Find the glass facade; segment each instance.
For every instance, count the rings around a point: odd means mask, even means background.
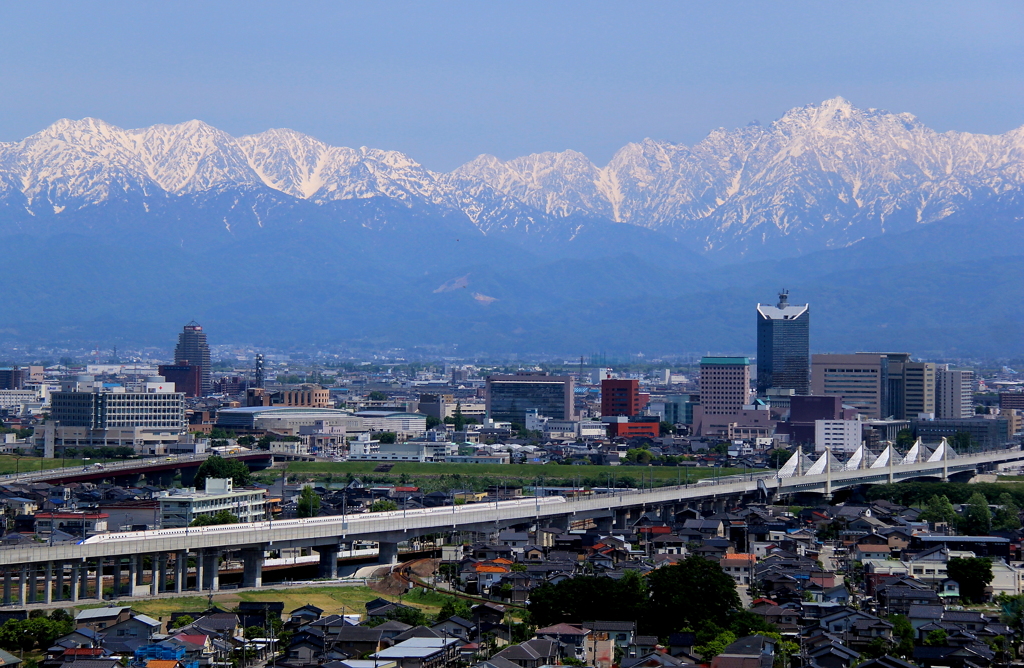
[[[781,309],[762,309],[759,305],[757,328],[757,393],[763,396],[769,388],[793,389],[797,395],[806,395],[810,393],[809,375],[810,367],[809,340],[809,308],[788,306],[776,314]],[[791,315],[790,311],[800,311]]]
[[[542,376],[520,379],[516,377],[508,378],[488,378],[488,416],[495,421],[505,421],[525,425],[525,412],[530,409],[537,409],[538,415],[560,420],[572,418],[572,402],[571,381],[567,378]]]

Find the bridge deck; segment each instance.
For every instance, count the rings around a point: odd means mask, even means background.
[[[497,527],[562,516],[607,516],[615,510],[756,493],[759,480],[769,489],[781,493],[817,491],[889,481],[890,469],[871,469],[780,479],[772,473],[722,479],[717,484],[706,480],[699,483],[567,500],[528,498],[516,501],[365,514],[141,532],[101,535],[81,544],[39,545],[0,549],[0,566],[59,560],[75,561],[101,557],[208,549],[230,550],[252,547],[337,544],[341,540],[397,540],[464,527]],[[979,466],[1024,459],[1024,452],[1014,449],[964,456],[944,463],[948,473],[975,469]],[[901,465],[890,467],[893,480],[942,475],[944,462]]]

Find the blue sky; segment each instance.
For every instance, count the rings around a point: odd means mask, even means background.
[[[94,116],[128,128],[200,118],[236,136],[279,126],[294,128],[333,144],[402,150],[431,169],[448,170],[486,151],[504,159],[537,151],[576,149],[602,165],[622,144],[649,137],[694,144],[711,129],[772,121],[790,108],[841,95],[859,106],[911,112],[935,129],[1001,133],[1024,124],[1024,2],[809,2],[665,3],[548,2],[309,2],[265,3],[248,1],[151,3],[6,3],[0,6],[0,141],[16,141],[63,117]]]

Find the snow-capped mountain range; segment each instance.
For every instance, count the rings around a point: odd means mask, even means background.
[[[654,230],[701,252],[753,257],[771,253],[791,255],[850,245],[861,240],[942,220],[957,212],[1021,190],[1024,180],[1024,127],[996,136],[930,130],[909,114],[859,109],[841,98],[793,109],[769,125],[715,130],[693,147],[650,139],[624,146],[604,168],[577,152],[541,153],[506,161],[484,154],[449,173],[433,173],[402,152],[335,147],[285,128],[237,138],[199,121],[126,130],[96,119],[62,120],[20,142],[0,143],[0,218],[18,218],[20,230],[44,216],[53,222],[100,204],[120,201],[145,213],[153,203],[206,194],[268,193],[278,200],[317,204],[378,198],[409,208],[465,217],[483,236],[513,234],[525,237],[571,239],[587,221],[601,220]]]

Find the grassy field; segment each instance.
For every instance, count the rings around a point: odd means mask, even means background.
[[[379,597],[397,600],[377,592],[366,586],[336,586],[334,587],[268,588],[257,591],[228,591],[215,594],[213,598],[214,603],[223,609],[232,609],[243,601],[280,601],[284,603],[285,613],[307,604],[312,604],[325,610],[325,614],[365,613],[365,603]],[[168,619],[173,612],[205,610],[208,604],[207,596],[183,596],[130,602],[132,609],[158,619]],[[402,602],[422,609],[429,614],[435,614],[443,602],[443,597],[429,594],[422,597],[416,594],[404,597]],[[99,607],[93,604],[86,604],[78,608]]]
[[[567,486],[581,483],[589,487],[601,487],[613,484],[632,486],[649,485],[652,480],[656,486],[673,485],[679,482],[693,482],[703,478],[741,473],[743,469],[713,469],[705,467],[602,466],[590,465],[579,466],[514,464],[507,465],[397,462],[389,473],[372,473],[378,462],[292,462],[286,469],[292,477],[341,482],[351,476],[357,476],[365,482],[405,482],[414,483],[428,490],[462,487],[482,488],[488,485],[501,484]]]
[[[0,475],[18,472],[23,473],[61,467],[61,459],[47,459],[35,457],[23,457],[17,458],[10,455],[0,455]],[[81,460],[65,460],[69,467],[77,464],[81,464]]]

